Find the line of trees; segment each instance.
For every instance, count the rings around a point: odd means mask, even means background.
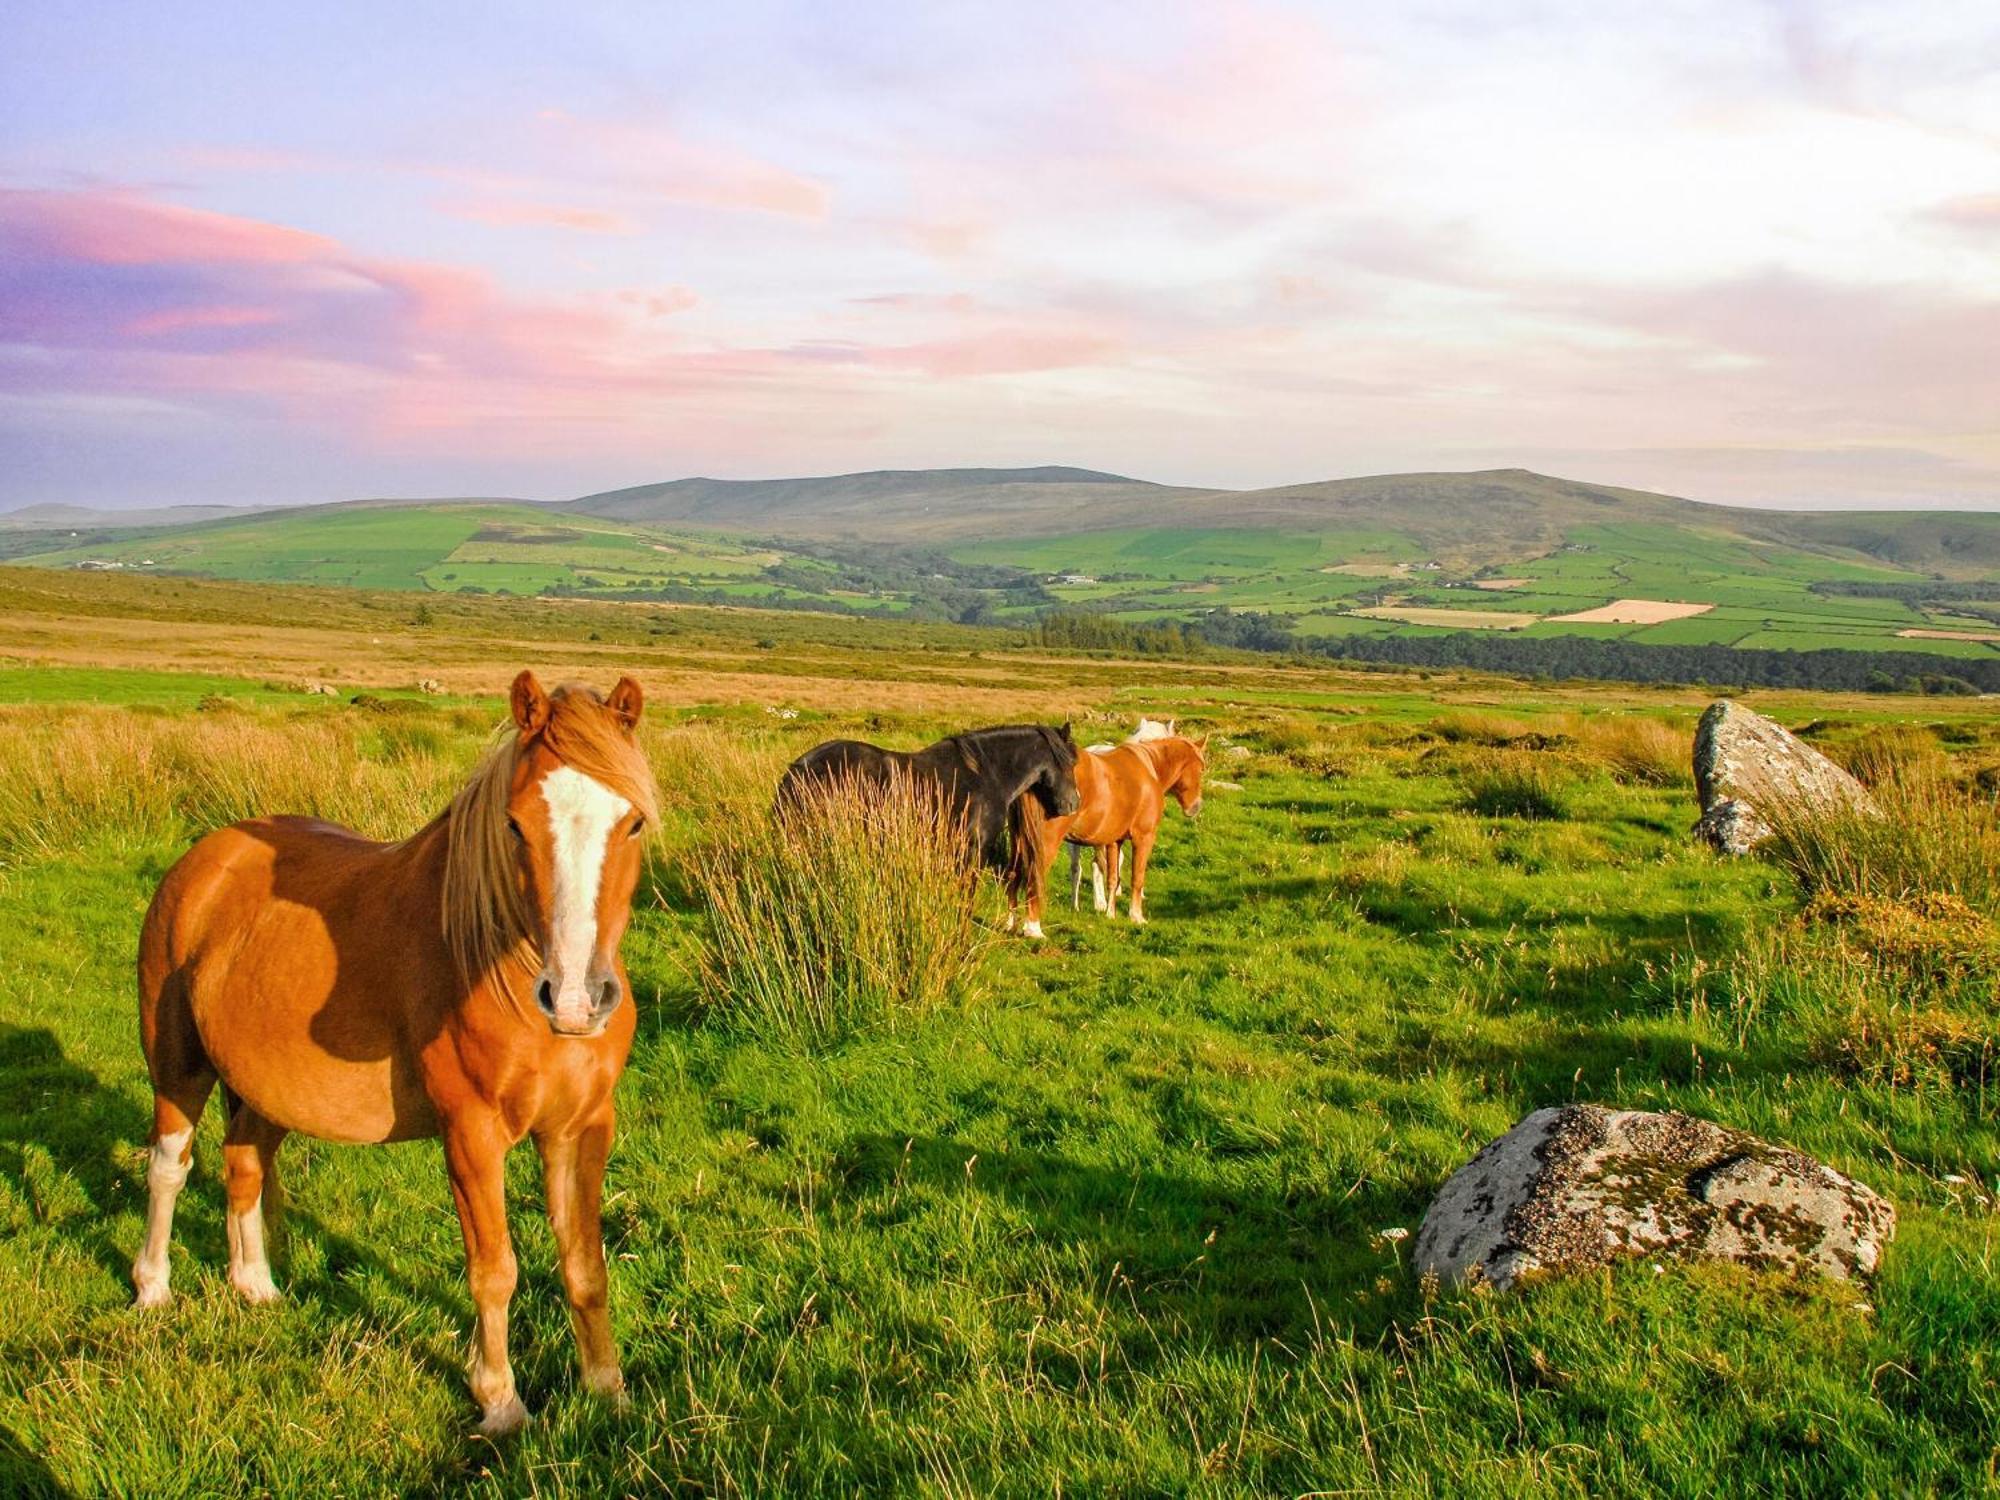
[[[1466,631],[1436,636],[1346,636],[1305,642],[1305,649],[1340,659],[1419,667],[1454,667],[1534,677],[1591,678],[1642,683],[1700,683],[1841,691],[1912,692],[1952,695],[2000,692],[2000,655],[1981,658],[1946,658],[1915,652],[1882,652],[1839,649],[1779,650],[1709,645],[1657,645],[1582,636],[1531,637],[1482,635]]]

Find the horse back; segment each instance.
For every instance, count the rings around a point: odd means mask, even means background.
[[[397,845],[376,844],[339,825],[304,817],[275,817],[240,822],[203,837],[168,871],[149,907],[140,939],[139,980],[142,1032],[151,1059],[157,1037],[179,1025],[183,1043],[193,1039],[226,1086],[275,1123],[327,1139],[367,1142],[434,1134],[437,1119],[413,1065],[413,1052],[438,1031],[450,980],[441,943],[422,941],[440,922],[434,892],[390,868]]]

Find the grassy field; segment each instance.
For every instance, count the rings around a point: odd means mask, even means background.
[[[1649,644],[1710,644],[1805,650],[1823,647],[1920,651],[1951,658],[1989,655],[1996,647],[1983,642],[1911,639],[1899,631],[1948,626],[1947,617],[1893,600],[1834,597],[1810,592],[1809,584],[1828,581],[1913,582],[1924,576],[1834,552],[1809,552],[1671,525],[1626,523],[1571,527],[1561,548],[1475,570],[1431,564],[1417,539],[1385,530],[1298,531],[1205,529],[1128,530],[965,545],[952,549],[963,560],[1031,567],[1054,576],[1050,591],[1067,603],[1107,609],[1124,619],[1187,618],[1216,607],[1285,614],[1302,635],[1427,633],[1463,614],[1467,628],[1487,628],[1491,611],[1529,617],[1521,627],[1530,635],[1587,634]],[[1624,597],[1712,605],[1702,616],[1658,624],[1602,626],[1559,619]],[[1514,580],[1508,589],[1477,587],[1488,576]],[[1402,621],[1361,612],[1375,607],[1409,615]]]
[[[1922,1010],[1878,1016],[1897,974],[1855,954],[1794,877],[1773,861],[1722,862],[1693,846],[1684,749],[1702,700],[1690,694],[1317,670],[1245,658],[1171,664],[1061,658],[1010,648],[1004,632],[757,613],[441,597],[418,624],[407,595],[0,570],[0,920],[12,936],[0,1027],[0,1493],[938,1494],[1948,1494],[1996,1482],[2000,1106],[1989,1073],[1993,971],[1922,990]],[[205,1120],[175,1239],[175,1306],[135,1315],[125,1274],[141,1228],[148,1095],[134,1025],[132,945],[154,881],[200,828],[258,806],[320,811],[384,836],[405,832],[458,785],[520,665],[553,679],[640,677],[666,817],[626,949],[642,1014],[607,1192],[614,1309],[635,1404],[618,1416],[582,1396],[529,1152],[515,1162],[515,1365],[537,1422],[501,1448],[475,1438],[463,1374],[469,1304],[438,1150],[290,1144],[277,1308],[242,1307],[224,1280],[217,1121]],[[973,722],[1074,717],[1079,738],[1112,737],[1144,710],[1217,736],[1205,816],[1164,827],[1142,930],[1057,907],[1042,945],[990,936],[969,997],[893,1026],[807,1049],[733,1018],[705,979],[707,928],[692,875],[725,810],[751,818],[787,757],[837,732],[908,746]],[[1690,1111],[1799,1146],[1890,1195],[1902,1224],[1874,1287],[1830,1287],[1731,1270],[1628,1268],[1503,1298],[1424,1286],[1403,1260],[1430,1195],[1482,1143],[1535,1107],[1572,1099]],[[1766,694],[1749,700],[1889,785],[1916,773],[1991,799],[2000,735],[1984,704]],[[1995,914],[1988,884],[1962,874],[1975,965]]]

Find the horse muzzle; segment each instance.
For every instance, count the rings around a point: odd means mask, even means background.
[[[545,973],[538,982],[535,991],[536,1004],[555,1035],[572,1038],[589,1038],[600,1034],[624,998],[624,986],[614,974],[594,976],[588,984],[574,987],[563,985]]]

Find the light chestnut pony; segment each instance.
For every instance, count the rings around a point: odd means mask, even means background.
[[[1094,911],[1107,914],[1112,908],[1108,892],[1123,882],[1123,844],[1110,846],[1108,853],[1109,877],[1107,882],[1105,851],[1093,849],[1090,864]],[[1140,715],[1134,732],[1124,742],[1129,743],[1173,737],[1176,733],[1176,718],[1160,719]],[[1071,840],[1068,844],[1072,893],[1072,909],[1079,909],[1084,849],[1090,846]],[[1098,743],[1087,748],[1094,753],[1108,752],[1116,747],[1109,743]]]
[[[1144,882],[1167,797],[1172,796],[1190,817],[1198,816],[1201,807],[1206,743],[1175,735],[1136,737],[1106,750],[1092,748],[1076,758],[1079,811],[1068,817],[1050,817],[1030,798],[1015,803],[1012,818],[1012,850],[1007,877],[1010,926],[1015,905],[1026,902],[1025,936],[1040,938],[1048,872],[1065,841],[1094,848],[1101,863],[1107,864],[1123,842],[1133,845],[1133,868],[1127,915],[1134,924],[1144,924]],[[1115,910],[1117,890],[1114,874],[1106,910]]]
[[[526,1135],[537,1144],[586,1387],[622,1403],[624,1378],[610,1328],[600,1215],[602,1184],[614,1129],[613,1095],[636,1025],[619,950],[641,864],[640,835],[657,817],[653,778],[634,737],[644,701],[638,683],[623,677],[607,697],[577,685],[547,693],[526,670],[511,684],[512,727],[442,814],[405,841],[382,844],[310,817],[262,817],[206,836],[167,873],[145,918],[138,963],[142,1038],[155,1093],[146,1238],[132,1271],[140,1306],[169,1301],[168,1247],[175,1199],[189,1172],[195,1124],[218,1080],[229,1112],[224,1145],[230,1282],[253,1304],[277,1297],[266,1252],[263,1205],[282,1138],[294,1131],[337,1142],[377,1143],[439,1137],[463,1233],[477,1320],[469,1378],[490,1436],[526,1422],[508,1358],[508,1306],[517,1278],[504,1193],[504,1157]]]

